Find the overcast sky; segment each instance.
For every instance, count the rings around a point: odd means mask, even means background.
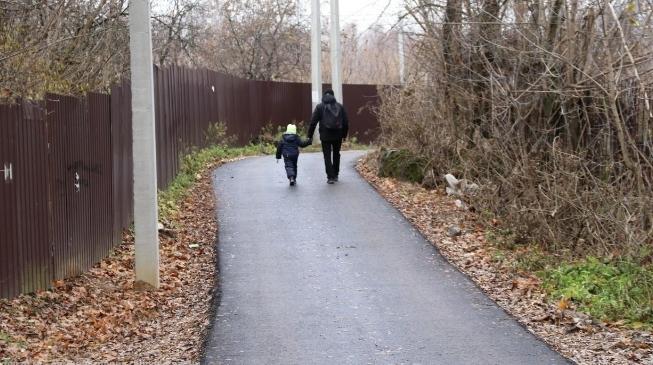
[[[356,23],[361,32],[373,25],[377,23],[388,27],[394,24],[397,20],[397,13],[402,9],[403,0],[339,0],[340,10],[340,23],[341,27],[348,23]],[[322,0],[321,12],[323,16],[330,14],[330,6],[328,0]],[[310,0],[300,0],[308,14],[310,14]]]
[[[340,12],[340,23],[341,27],[349,23],[356,23],[360,32],[363,32],[375,24],[380,24],[386,28],[390,27],[396,23],[399,13],[405,0],[339,0]],[[171,4],[166,0],[152,0],[153,9],[161,11]],[[321,16],[329,18],[330,10],[330,5],[329,0],[321,0]],[[297,0],[299,4],[303,7],[305,14],[310,17],[311,0]]]

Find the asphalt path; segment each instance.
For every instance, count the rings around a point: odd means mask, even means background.
[[[214,178],[219,220],[219,286],[216,311],[203,362],[209,364],[568,364],[566,360],[526,330],[488,298],[466,277],[449,264],[403,217],[357,174],[353,165],[362,152],[343,153],[340,182],[327,185],[321,154],[302,154],[299,159],[298,185],[289,187],[282,164],[276,164],[273,156],[254,158],[228,164],[216,170]]]

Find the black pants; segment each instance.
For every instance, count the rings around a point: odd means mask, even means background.
[[[294,177],[295,178],[297,177],[297,173],[298,155],[294,155],[296,156],[284,156],[284,160],[285,168],[287,175],[288,178]]]
[[[342,140],[338,140],[336,141],[321,141],[322,145],[322,149],[324,156],[325,168],[328,179],[333,179],[339,177],[340,157],[340,153],[342,142]]]

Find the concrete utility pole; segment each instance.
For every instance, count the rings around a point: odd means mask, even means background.
[[[343,103],[342,84],[341,59],[341,46],[340,37],[339,14],[339,0],[330,0],[331,10],[331,35],[330,39],[331,55],[332,83],[332,88],[334,91],[335,96],[339,103]]]
[[[320,2],[319,0],[311,0],[311,76],[312,90],[311,94],[312,106],[311,112],[321,101],[322,91],[321,68],[321,35]],[[314,141],[319,142],[319,136],[318,127],[316,129]]]
[[[150,13],[150,5],[149,0],[131,0],[129,7],[132,107],[133,151],[134,199],[135,253],[135,273],[137,285],[151,286],[155,288],[159,288],[159,254],[157,196],[157,182],[155,128],[153,71]]]
[[[399,27],[398,40],[399,63],[399,68],[400,84],[403,85],[405,84],[405,63],[404,42],[404,38],[403,25],[404,24],[400,23],[398,29]]]

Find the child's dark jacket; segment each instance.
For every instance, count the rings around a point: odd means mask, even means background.
[[[309,144],[308,140],[303,141],[297,134],[284,134],[279,142],[277,146],[276,157],[278,160],[282,157],[289,158],[295,157],[299,155],[299,148],[308,146]]]

